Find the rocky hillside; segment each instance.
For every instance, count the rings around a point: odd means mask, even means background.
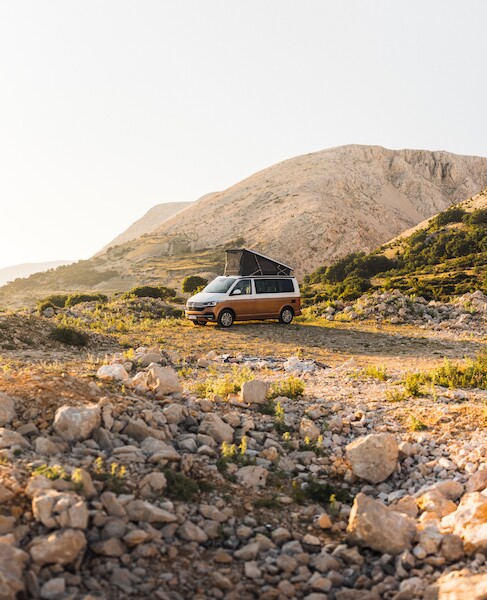
[[[338,299],[353,300],[369,289],[386,290],[396,289],[430,299],[443,299],[479,290],[487,293],[487,189],[471,198],[452,207],[423,222],[372,253],[352,253],[328,266],[324,266],[306,277],[303,294],[308,304]]]
[[[108,250],[108,248],[113,247],[157,230],[163,223],[176,214],[187,208],[193,204],[192,202],[171,202],[159,204],[153,207],[142,217],[136,221],[122,233],[106,245],[101,252]]]
[[[88,290],[111,292],[126,290],[141,284],[163,284],[177,287],[187,274],[211,275],[222,271],[225,246],[244,245],[278,258],[285,257],[287,263],[295,267],[298,277],[353,251],[370,251],[403,231],[487,186],[487,158],[457,156],[449,153],[414,150],[393,151],[378,147],[352,145],[335,148],[287,160],[258,173],[222,192],[210,194],[165,222],[157,231],[110,248],[92,259],[61,269],[55,273],[10,285],[0,290],[0,305],[28,304],[34,298],[54,292]]]

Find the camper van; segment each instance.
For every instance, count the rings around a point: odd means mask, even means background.
[[[226,254],[226,263],[224,275],[216,278],[201,291],[188,299],[185,312],[187,318],[198,325],[204,325],[208,322],[214,322],[225,328],[230,327],[235,321],[252,320],[278,319],[280,323],[290,324],[294,317],[301,314],[299,285],[292,275],[292,268],[251,250],[242,249],[240,250],[228,250]]]

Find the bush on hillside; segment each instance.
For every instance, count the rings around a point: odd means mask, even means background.
[[[461,222],[466,213],[464,209],[459,207],[452,207],[437,215],[433,220],[432,225],[439,227],[452,223]]]
[[[107,302],[108,299],[106,295],[102,294],[92,294],[78,293],[76,294],[72,294],[68,296],[65,303],[65,307],[72,307],[76,305],[81,303],[95,301],[103,303]]]
[[[79,347],[86,346],[89,338],[87,334],[74,328],[65,326],[57,326],[52,330],[50,334],[50,338],[54,340],[65,344]]]
[[[176,297],[176,291],[172,288],[167,287],[163,286],[138,286],[123,294],[122,298],[127,298],[136,297],[141,298],[145,297],[152,298],[157,298],[165,300]]]
[[[483,225],[487,224],[487,209],[479,209],[466,214],[465,214],[463,218],[463,222],[470,225]]]

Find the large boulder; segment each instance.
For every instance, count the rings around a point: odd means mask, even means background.
[[[258,380],[251,380],[243,383],[240,394],[240,400],[245,403],[250,404],[261,404],[266,402],[266,398],[269,388],[269,384],[265,382]]]
[[[464,543],[465,551],[469,554],[474,554],[478,552],[487,552],[487,496],[477,492],[464,494],[455,512],[452,512],[444,517],[441,521],[442,530],[453,533],[462,538]]]
[[[385,433],[379,433],[362,437],[347,445],[346,450],[346,456],[351,464],[352,471],[356,476],[369,482],[375,484],[379,483],[385,480],[393,473],[396,468],[398,460],[398,445],[395,439],[391,434]]]
[[[358,545],[368,547],[379,552],[396,555],[411,547],[416,534],[416,525],[414,520],[404,514],[388,509],[381,501],[369,497],[360,492],[355,498],[350,515],[347,529],[349,541]]]
[[[34,563],[41,566],[52,564],[65,565],[73,563],[84,551],[86,547],[86,539],[84,533],[79,530],[67,529],[54,532],[47,536],[41,536],[34,538],[30,547],[30,551],[31,557]]]
[[[148,373],[147,384],[150,389],[156,393],[156,396],[162,396],[182,392],[183,388],[179,380],[178,374],[172,367],[168,366],[163,367],[159,365],[152,363]]]
[[[0,543],[0,597],[3,600],[16,600],[18,593],[24,591],[23,574],[23,570],[28,559],[28,554],[8,544]]]
[[[69,442],[73,442],[84,441],[90,437],[96,428],[100,427],[101,419],[100,409],[98,405],[92,405],[83,407],[75,407],[63,406],[56,411],[54,422],[54,429],[63,439]]]
[[[471,575],[458,576],[454,573],[443,576],[433,585],[426,589],[424,596],[424,600],[486,600],[487,596],[487,573]]]
[[[3,426],[11,422],[16,416],[15,402],[11,397],[4,393],[0,391],[0,426]]]
[[[226,423],[217,415],[213,413],[209,413],[203,420],[199,428],[199,433],[206,434],[213,438],[216,442],[220,444],[223,442],[233,442],[234,431],[232,427]]]

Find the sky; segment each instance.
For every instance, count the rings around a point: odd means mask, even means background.
[[[421,148],[487,157],[487,80],[484,73],[487,56],[487,2],[483,0],[254,0],[4,0],[0,7],[0,267],[27,262],[87,259],[157,203],[194,200],[210,192],[225,189],[257,171],[290,157],[344,144],[374,144],[392,148]]]

